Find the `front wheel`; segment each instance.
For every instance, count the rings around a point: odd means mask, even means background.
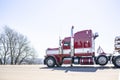
[[[46,60],[46,63],[48,67],[54,67],[55,66],[55,62],[54,58],[50,57],[49,56]]]
[[[115,67],[120,68],[120,56],[118,56],[114,58],[113,63]]]

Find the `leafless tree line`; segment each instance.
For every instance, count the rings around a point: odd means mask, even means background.
[[[33,63],[33,61],[36,56],[34,48],[30,46],[30,42],[28,41],[27,37],[21,34],[6,26],[3,28],[3,32],[1,32],[0,37],[0,64],[14,64],[29,63]]]

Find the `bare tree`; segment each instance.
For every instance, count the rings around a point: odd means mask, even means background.
[[[7,37],[3,34],[1,34],[0,39],[0,52],[1,60],[1,64],[6,64],[7,60],[7,58],[9,54],[8,41],[6,38]]]
[[[32,60],[35,55],[36,55],[35,52],[34,47],[33,49],[30,45],[30,43],[27,38],[27,37],[19,33],[18,33],[15,31],[6,26],[5,25],[4,30],[2,34],[0,34],[0,50],[1,48],[0,53],[0,60],[1,64],[7,64],[10,60],[10,64],[20,64],[25,61],[25,60],[29,58],[29,60]]]

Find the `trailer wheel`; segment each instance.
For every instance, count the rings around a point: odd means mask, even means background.
[[[97,61],[98,64],[103,66],[107,64],[108,63],[108,59],[107,56],[103,55],[99,55],[101,56],[98,56]]]
[[[46,63],[48,67],[54,67],[55,65],[55,59],[51,57],[49,57],[46,59]]]
[[[120,56],[118,56],[114,58],[113,63],[115,67],[120,68]]]

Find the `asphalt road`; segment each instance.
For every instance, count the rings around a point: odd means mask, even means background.
[[[95,66],[81,66],[79,65],[80,66],[73,65],[75,66],[71,67],[68,65],[64,65],[61,67],[59,67],[49,68],[43,65],[0,65],[0,80],[120,80],[119,78],[120,74],[120,69],[116,68],[115,68],[111,65],[103,66],[105,67]]]

